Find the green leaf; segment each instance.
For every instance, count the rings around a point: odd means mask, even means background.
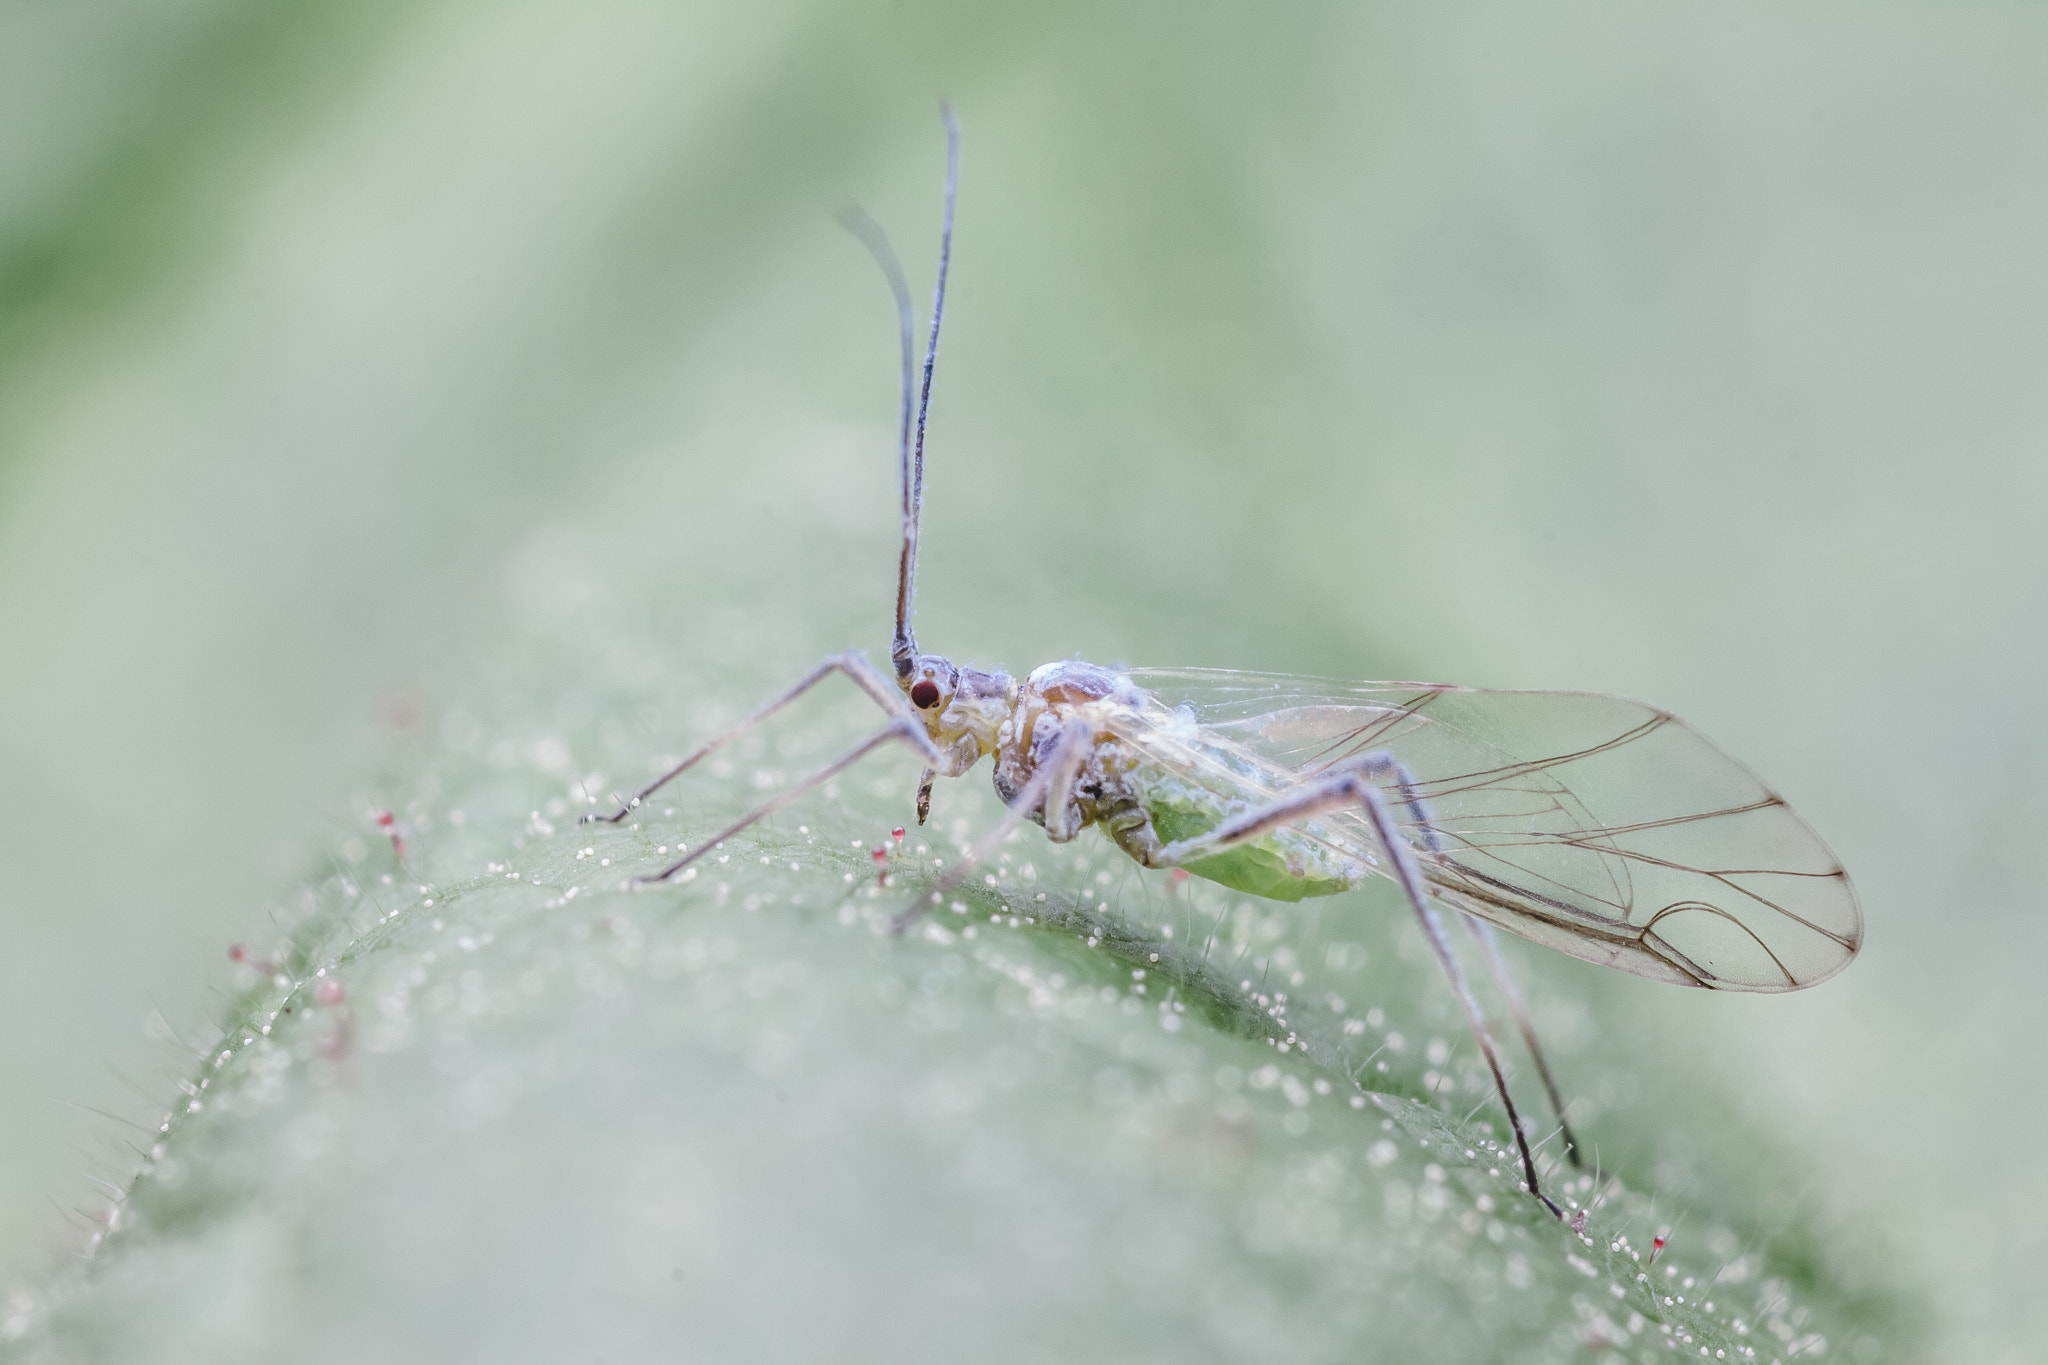
[[[1611,139],[1644,68],[1566,37],[1507,44],[1493,15],[1388,36],[1333,6],[1284,27],[1248,10],[1160,26],[1143,13],[1019,8],[980,28],[942,14],[734,16],[626,7],[613,29],[564,11],[450,7],[390,34],[374,80],[319,87],[339,107],[225,194],[180,168],[217,144],[209,96],[116,159],[0,279],[31,310],[5,326],[0,353],[31,356],[147,266],[220,303],[224,333],[146,332],[147,384],[209,414],[184,426],[145,403],[106,440],[133,501],[97,595],[51,596],[42,641],[72,644],[80,619],[141,645],[89,683],[128,691],[141,664],[169,674],[150,709],[206,713],[247,747],[336,715],[435,643],[424,725],[308,864],[235,993],[85,1266],[8,1307],[0,1353],[17,1360],[962,1358],[1239,1359],[1914,1358],[1928,1311],[1871,1228],[1827,1211],[1826,1133],[1791,1150],[1646,1016],[1634,983],[1532,955],[1529,989],[1598,1175],[1545,1166],[1551,1190],[1588,1214],[1580,1234],[1520,1193],[1486,1081],[1448,995],[1398,903],[1370,892],[1285,905],[1149,877],[1095,838],[1055,851],[1027,830],[981,883],[901,942],[881,926],[995,811],[979,777],[940,792],[937,824],[894,845],[917,773],[902,755],[879,758],[667,888],[624,886],[873,726],[863,702],[821,694],[618,829],[572,823],[615,786],[628,790],[832,649],[886,638],[894,389],[880,289],[828,218],[841,194],[883,195],[914,272],[937,209],[936,90],[970,96],[962,250],[935,436],[924,592],[934,645],[1400,675],[1581,640],[1693,661],[1675,581],[1640,566],[1704,565],[1734,603],[1794,603],[1767,558],[1712,554],[1780,448],[1747,429],[1651,477],[1641,455],[1693,412],[1650,404],[1606,436],[1613,398],[1709,373],[1753,338],[1724,320],[1690,351],[1641,347],[1640,334],[1695,336],[1690,309],[1534,312],[1518,250],[1559,279],[1589,260],[1668,258],[1681,305],[1702,276],[1694,204],[1654,194],[1754,93],[1742,67],[1701,110],[1646,99],[1639,146]],[[1620,209],[1585,241],[1527,229],[1530,183]],[[159,235],[209,246],[247,233],[257,265],[215,274],[144,258]],[[249,693],[284,719],[247,727],[227,674],[255,649],[299,663]],[[220,51],[262,56],[281,91],[319,23]],[[235,522],[214,574],[134,582]],[[1523,157],[1529,76],[1570,112]],[[1601,521],[1630,529],[1605,560],[1548,559]],[[53,530],[25,557],[86,573],[102,561]],[[167,877],[193,906],[219,896],[196,857]],[[274,104],[237,96],[220,121],[270,132]],[[311,770],[291,795],[338,808],[343,780]],[[1690,90],[1692,45],[1677,42],[1656,92]],[[1666,504],[1698,508],[1690,539],[1664,540]],[[1534,51],[1515,80],[1464,60]],[[46,371],[14,368],[8,393],[39,394]],[[116,383],[75,401],[129,413]],[[208,601],[209,630],[163,606]]]

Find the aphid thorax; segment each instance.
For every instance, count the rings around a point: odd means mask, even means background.
[[[1040,665],[1017,690],[1009,713],[997,734],[992,775],[995,790],[1006,805],[1013,804],[1045,767],[1058,762],[1064,745],[1075,745],[1071,780],[1058,784],[1025,817],[1041,825],[1054,842],[1065,842],[1097,822],[1113,837],[1126,825],[1146,826],[1145,816],[1123,782],[1133,759],[1112,734],[1090,720],[1106,708],[1135,709],[1145,698],[1121,673],[1077,659]],[[1156,851],[1157,840],[1141,834],[1138,847]]]
[[[992,784],[1005,805],[1014,802],[1043,766],[1054,761],[1073,721],[1083,721],[1097,707],[1139,708],[1146,698],[1123,674],[1078,659],[1048,663],[1033,671],[1021,685],[1004,671],[956,665],[942,656],[921,655],[901,685],[942,760],[929,770],[919,793],[919,821],[927,819],[930,779],[963,776],[985,757],[993,757]],[[1031,809],[1027,816],[1057,842],[1070,840],[1086,827],[1098,823],[1147,867],[1159,846],[1142,805],[1123,779],[1132,767],[1131,758],[1113,736],[1090,725],[1074,778]]]

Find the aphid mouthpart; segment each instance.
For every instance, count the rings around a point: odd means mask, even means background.
[[[859,213],[845,219],[879,261],[895,298],[902,366],[897,437],[902,535],[890,677],[855,650],[833,656],[648,785],[605,820],[618,823],[648,796],[837,672],[858,687],[887,717],[876,731],[643,882],[690,877],[703,854],[891,744],[911,750],[925,765],[914,800],[923,825],[936,779],[961,777],[989,757],[1005,815],[891,922],[899,933],[954,891],[1026,822],[1063,844],[1093,825],[1138,865],[1202,878],[1245,895],[1286,902],[1345,893],[1378,876],[1397,883],[1461,1006],[1505,1111],[1527,1190],[1563,1222],[1569,1215],[1544,1190],[1501,1058],[1442,921],[1447,910],[1472,930],[1542,1078],[1571,1163],[1581,1161],[1562,1098],[1492,935],[1494,926],[1582,959],[1665,982],[1713,989],[1774,992],[1814,986],[1844,968],[1862,945],[1861,911],[1845,871],[1817,835],[1753,774],[1669,713],[1621,698],[1567,692],[1499,692],[1433,684],[1348,682],[1224,671],[1107,668],[1073,659],[1042,665],[1022,681],[918,652],[911,621],[921,512],[924,444],[950,255],[959,164],[959,127],[946,109],[947,166],[939,264],[920,390],[916,380],[909,288],[881,229]],[[886,849],[873,849],[879,877],[887,885]]]

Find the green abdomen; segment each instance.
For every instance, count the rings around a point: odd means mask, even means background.
[[[1350,890],[1356,883],[1321,845],[1285,831],[1281,831],[1206,857],[1193,859],[1182,865],[1189,873],[1251,895],[1288,902]],[[1144,804],[1158,839],[1168,844],[1208,832],[1221,822],[1225,813],[1212,795],[1198,789],[1188,792],[1154,791],[1146,793]]]

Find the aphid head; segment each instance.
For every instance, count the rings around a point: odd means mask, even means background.
[[[941,656],[924,655],[913,658],[910,669],[899,674],[899,684],[913,707],[929,725],[947,709],[958,687],[960,671],[951,661]]]
[[[1015,684],[1007,673],[956,665],[942,656],[918,655],[898,683],[932,739],[944,751],[971,739],[979,757],[993,751],[998,729],[1014,705]]]

